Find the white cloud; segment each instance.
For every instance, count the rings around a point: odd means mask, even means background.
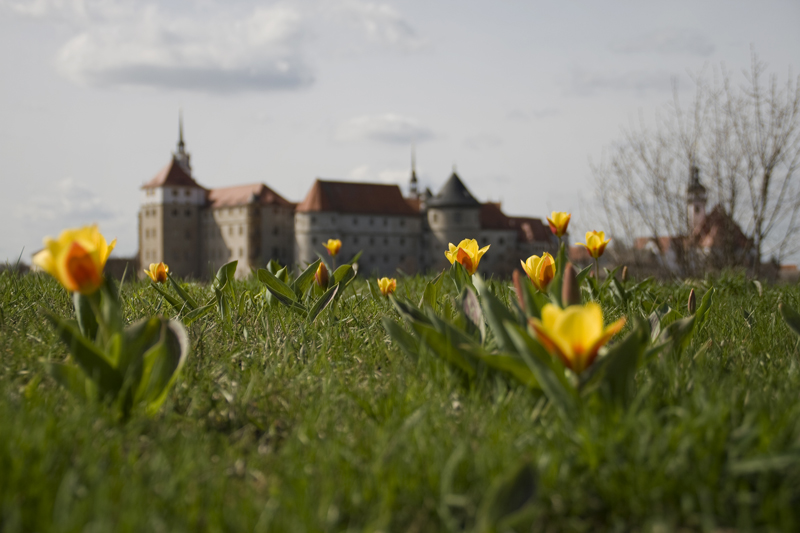
[[[301,15],[293,9],[281,5],[254,9],[247,15],[238,19],[210,16],[195,18],[176,17],[154,5],[149,5],[132,16],[111,18],[92,25],[66,43],[58,53],[57,66],[62,73],[76,82],[100,86],[141,86],[214,92],[257,91],[301,88],[313,82],[313,76],[303,57],[302,50],[304,38]]]
[[[348,141],[369,140],[397,144],[409,144],[430,139],[434,136],[431,129],[421,124],[417,119],[389,113],[384,114],[356,117],[346,121],[338,127],[335,137],[340,141]]]
[[[102,199],[89,187],[71,178],[67,178],[52,184],[37,195],[30,198],[17,208],[17,217],[22,220],[41,222],[62,221],[65,227],[99,222],[113,219],[116,213],[108,207],[109,204]]]
[[[572,73],[566,92],[583,96],[588,96],[594,94],[598,91],[635,92],[639,94],[643,94],[649,91],[655,91],[659,92],[670,91],[672,87],[672,76],[664,72],[634,71],[623,72],[599,71],[589,71],[581,69],[576,69]]]
[[[686,54],[704,56],[709,56],[714,52],[715,47],[704,33],[696,30],[671,28],[656,30],[625,41],[616,42],[611,44],[611,50],[620,53],[646,53],[669,54]]]
[[[340,9],[347,14],[356,25],[360,27],[367,39],[371,42],[388,48],[405,52],[413,52],[424,48],[428,45],[428,41],[419,36],[411,24],[396,10],[388,4],[380,3],[365,2],[358,0],[347,0],[341,4]]]

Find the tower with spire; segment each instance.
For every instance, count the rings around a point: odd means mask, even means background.
[[[418,181],[416,173],[416,167],[415,148],[412,143],[411,156],[411,173],[409,187],[409,196],[415,199],[419,199]]]
[[[700,170],[698,166],[693,163],[690,167],[690,173],[689,182],[687,188],[687,205],[688,225],[690,233],[694,233],[699,230],[706,216],[707,194],[707,189],[700,183]]]
[[[186,151],[183,133],[183,126],[182,109],[179,113],[179,138],[177,144],[176,150],[173,154],[173,156],[178,163],[182,166],[187,173],[191,174],[191,155]]]

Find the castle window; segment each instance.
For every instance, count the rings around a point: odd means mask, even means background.
[[[384,245],[388,245],[388,237],[384,237],[383,241]]]
[[[400,227],[405,226],[405,219],[400,219]]]
[[[401,237],[399,243],[400,241],[400,245],[404,245],[405,243],[405,239]]]
[[[177,209],[173,209],[172,211],[172,215],[174,216],[178,216],[178,211]]]
[[[272,256],[273,258],[277,258],[279,254],[279,250],[277,247],[273,247],[272,250]]]
[[[243,233],[243,227],[241,224],[238,229],[239,231],[239,235],[242,235]]]
[[[191,193],[189,189],[185,190],[185,196],[188,197],[192,194]]]
[[[273,229],[273,235],[278,235],[279,231],[279,227],[277,226],[276,225]]]
[[[356,225],[358,224],[358,219],[359,218],[355,217],[353,219],[353,224]]]
[[[374,237],[370,237],[369,242],[370,245],[374,245],[375,243],[375,241]]]
[[[187,240],[191,240],[192,236],[191,231],[186,230],[188,231],[185,232],[185,236]]]
[[[437,222],[438,220],[438,214],[434,213],[433,216],[433,222]]]
[[[505,243],[504,238],[502,237],[499,238],[499,243],[500,245],[504,245]]]
[[[314,216],[312,216],[310,221],[311,221],[312,224],[316,223],[316,217]]]
[[[173,196],[178,196],[178,190],[176,189],[172,189],[172,192]]]
[[[239,257],[243,257],[243,250],[240,246],[239,251]]]
[[[374,220],[375,219],[371,218],[369,220],[369,225],[372,226],[374,225]]]
[[[402,255],[402,253],[399,257],[400,262],[403,262],[405,259],[405,255]]]
[[[389,219],[385,218],[383,220],[383,225],[386,226],[388,225],[388,220]]]
[[[354,244],[358,244],[359,240],[357,236],[354,236],[353,241]]]
[[[186,211],[185,209],[185,216],[190,217],[191,215],[191,210],[187,209]]]
[[[461,223],[462,221],[462,215],[460,212],[456,212],[454,215],[454,219],[455,223]]]
[[[384,257],[384,263],[388,263],[389,261],[389,257],[390,256],[386,255]]]
[[[229,226],[229,235],[232,236],[233,234],[233,226]]]
[[[333,216],[331,218],[331,223],[336,223],[336,218],[337,217]]]

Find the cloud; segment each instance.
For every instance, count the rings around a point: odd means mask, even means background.
[[[368,140],[396,144],[410,144],[414,142],[419,142],[433,138],[433,130],[423,125],[416,119],[391,113],[357,117],[346,121],[338,127],[335,138],[340,141],[349,141]]]
[[[465,147],[471,150],[479,151],[483,149],[488,149],[495,148],[502,145],[503,141],[501,138],[494,135],[483,133],[481,133],[465,138],[464,143]]]
[[[705,34],[697,30],[672,28],[656,30],[626,41],[617,42],[610,45],[611,50],[618,53],[686,54],[704,56],[709,56],[714,52],[715,46],[710,42]]]
[[[651,91],[663,92],[672,90],[672,76],[664,72],[631,71],[622,73],[603,71],[588,71],[580,69],[573,70],[572,76],[567,85],[566,92],[570,94],[576,94],[582,96],[589,96],[599,91],[634,92],[641,94]]]
[[[304,36],[301,16],[297,11],[281,5],[255,9],[242,18],[232,19],[221,16],[207,16],[203,19],[175,17],[156,6],[149,5],[132,16],[105,20],[101,23],[92,25],[66,43],[57,54],[57,65],[61,73],[78,83],[100,86],[139,86],[212,92],[262,91],[303,88],[313,82],[313,76],[302,54]]]
[[[377,183],[396,184],[403,185],[407,184],[410,178],[410,169],[396,169],[390,168],[375,172],[371,170],[369,165],[365,164],[354,168],[350,172],[348,177],[355,181]]]
[[[397,11],[387,4],[365,2],[357,0],[347,0],[341,4],[339,9],[350,17],[353,22],[361,29],[368,40],[373,43],[388,48],[405,52],[414,52],[424,48],[428,45],[428,41],[419,36],[411,24]]]
[[[30,198],[17,208],[17,215],[20,220],[31,222],[43,222],[58,221],[66,227],[111,220],[116,216],[114,210],[110,209],[105,201],[101,198],[89,187],[70,178],[53,183],[49,187],[43,188],[41,193]]]

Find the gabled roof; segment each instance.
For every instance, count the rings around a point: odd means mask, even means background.
[[[194,187],[204,189],[192,177],[190,173],[181,165],[174,155],[170,162],[158,172],[159,173],[148,182],[141,187],[144,189],[151,188],[155,188],[167,186],[183,186]]]
[[[479,207],[480,203],[475,199],[455,172],[454,171],[437,195],[431,199],[427,203],[429,207]]]
[[[289,207],[295,205],[285,199],[264,184],[260,183],[213,189],[209,191],[208,196],[209,203],[212,208],[232,206],[239,206],[253,203],[257,203],[261,205],[275,205]]]
[[[489,202],[480,205],[480,209],[479,213],[481,228],[493,230],[509,230],[516,231],[518,242],[547,242],[551,240],[552,235],[548,227],[539,218],[521,217],[510,217],[504,214],[501,209],[499,203]]]
[[[419,215],[407,202],[397,185],[393,185],[331,181],[317,179],[305,198],[295,209],[299,212],[329,212],[375,214],[412,216]]]
[[[727,214],[721,206],[717,204],[704,218],[701,224],[695,231],[693,235],[694,241],[700,246],[704,248],[709,248],[734,247],[742,249],[748,248],[752,243],[742,231],[739,225],[735,222],[731,216]]]

